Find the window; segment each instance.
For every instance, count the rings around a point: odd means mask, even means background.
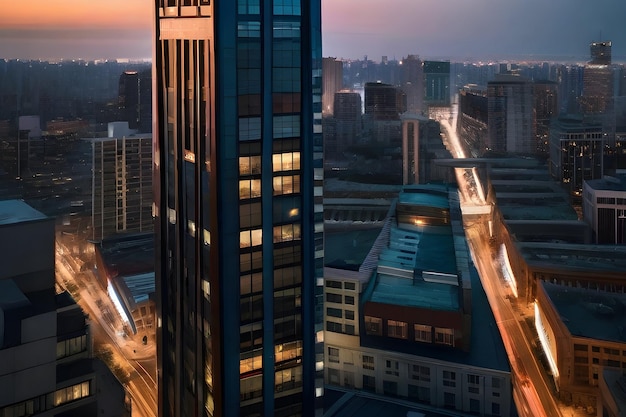
[[[376,390],[375,376],[364,375],[363,376],[363,390],[373,392],[377,391]]]
[[[391,320],[387,321],[388,330],[387,335],[390,337],[405,339],[407,339],[407,332],[408,326],[406,322],[397,321]]]
[[[296,170],[300,170],[300,152],[286,152],[288,153],[273,154],[273,172],[289,171]]]
[[[246,248],[254,246],[262,245],[262,229],[255,229],[251,230],[240,231],[240,248]]]
[[[432,327],[426,325],[414,324],[415,341],[423,342],[428,343],[432,343]]]
[[[352,296],[345,296],[345,304],[350,305],[354,305],[354,297]]]
[[[438,344],[442,344],[452,346],[454,346],[454,330],[446,328],[441,328],[435,327],[435,342]]]
[[[388,375],[399,376],[399,365],[398,361],[392,360],[386,360],[386,364],[385,373]]]
[[[341,295],[332,293],[326,293],[326,301],[328,302],[337,303],[341,304],[342,300],[342,299]]]
[[[362,359],[363,361],[363,369],[372,370],[374,370],[375,369],[374,364],[374,358],[373,356],[363,355]]]
[[[600,352],[600,348],[596,346],[592,346],[592,352],[600,353],[598,352]]]
[[[445,386],[452,387],[456,387],[456,381],[455,383],[456,376],[455,372],[451,371],[443,371],[443,385]]]
[[[355,290],[355,283],[353,282],[345,282],[344,284],[344,288],[347,290]]]
[[[345,313],[345,318],[349,320],[354,320],[354,311],[350,310],[345,310],[344,315]]]
[[[330,321],[326,321],[326,330],[329,331],[337,333],[342,333],[342,325],[343,324]]]
[[[414,364],[410,366],[410,375],[411,379],[424,382],[430,382],[430,368]]]
[[[398,382],[396,381],[391,381],[383,380],[383,391],[384,395],[393,396],[395,396],[394,397],[398,395]]]
[[[256,198],[261,197],[261,179],[247,179],[245,180],[239,180],[239,199],[245,199]]]
[[[587,345],[579,344],[574,344],[574,350],[577,351],[583,351],[587,352],[588,351],[588,347]]]
[[[444,392],[444,408],[455,409],[456,407],[455,394],[453,393],[448,392]]]
[[[471,414],[479,414],[480,412],[480,402],[479,400],[474,398],[470,398],[469,402],[469,406],[470,410],[469,410]]]
[[[327,310],[327,315],[332,317],[341,318],[342,318],[342,310],[340,309],[328,307]]]
[[[426,387],[409,384],[408,387],[408,397],[413,400],[416,401],[428,404],[430,404],[430,388]]]
[[[497,389],[499,389],[501,386],[501,380],[500,378],[492,377],[492,388]]]
[[[500,416],[500,404],[498,403],[492,403],[492,409],[491,414],[494,416]]]
[[[329,362],[335,363],[339,363],[339,349],[331,347],[328,347],[328,354]]]
[[[273,233],[273,242],[277,243],[298,240],[300,240],[300,224],[286,224],[288,225],[274,226]]]
[[[373,335],[382,336],[382,319],[377,317],[365,316],[364,318],[366,335]]]
[[[355,327],[354,325],[346,324],[345,327],[345,334],[351,335],[355,335]]]
[[[261,174],[261,157],[258,155],[254,156],[247,156],[239,157],[239,171],[240,175],[248,175]]]
[[[273,194],[278,195],[298,193],[300,192],[300,175],[288,175],[286,176],[278,176],[273,178]]]
[[[479,375],[469,374],[467,376],[467,382],[470,384],[480,384],[480,377]]]
[[[341,281],[327,280],[325,282],[325,286],[331,288],[337,288],[341,289]]]

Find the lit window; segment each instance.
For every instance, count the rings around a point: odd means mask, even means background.
[[[258,155],[254,156],[247,156],[239,158],[239,171],[240,175],[252,175],[261,173],[261,157]]]
[[[262,243],[262,229],[256,229],[252,230],[240,231],[240,248],[244,248],[261,245]]]
[[[261,179],[251,179],[249,180],[239,180],[239,195],[240,199],[247,199],[261,197]]]
[[[286,152],[288,153],[274,154],[273,157],[273,172],[287,171],[296,170],[300,170],[300,152]]]
[[[387,335],[390,337],[405,339],[407,338],[407,332],[408,326],[406,322],[397,321],[391,320],[387,321],[388,330]]]
[[[427,325],[414,324],[415,340],[421,342],[432,343],[432,327]]]
[[[292,176],[279,176],[273,178],[273,195],[291,194],[300,192],[300,175],[294,175]]]
[[[435,327],[435,343],[447,345],[454,346],[454,330],[446,328],[439,328]]]
[[[364,317],[365,325],[365,330],[367,335],[373,335],[382,336],[382,319],[377,317],[366,316]]]
[[[296,240],[300,239],[300,224],[287,224],[289,225],[274,226],[274,233],[273,242],[277,243]]]

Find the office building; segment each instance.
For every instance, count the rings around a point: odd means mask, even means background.
[[[583,181],[602,178],[604,170],[604,149],[606,142],[601,124],[589,122],[585,122],[583,118],[567,115],[559,118],[552,123],[550,129],[550,153],[549,164],[550,174],[567,188],[572,195],[579,199],[582,191]]]
[[[350,146],[356,144],[362,133],[362,101],[359,93],[347,90],[342,90],[334,94],[334,113],[333,118],[324,118],[324,145],[325,159],[338,160],[342,160],[344,153],[348,150]]]
[[[158,400],[160,416],[273,416],[312,415],[324,387],[316,372],[322,372],[322,349],[316,357],[316,319],[321,322],[321,284],[323,249],[321,99],[321,10],[320,0],[283,2],[184,0],[157,0],[154,40],[154,141],[156,253]]]
[[[493,81],[488,82],[487,94],[488,98],[488,130],[489,134],[488,149],[497,152],[520,153],[528,154],[535,152],[535,138],[533,100],[533,87],[530,81],[520,76],[508,74],[498,74]]]
[[[612,56],[611,52],[612,42],[610,41],[599,41],[597,42],[593,42],[590,44],[591,64],[604,65],[610,65],[612,60]]]
[[[365,114],[374,120],[399,120],[399,114],[406,112],[406,96],[403,91],[393,85],[377,82],[367,82],[364,87],[365,95]]]
[[[424,97],[424,73],[423,64],[417,55],[409,55],[401,60],[400,73],[401,88],[405,92],[407,99],[407,112],[415,114],[422,114]]]
[[[91,336],[85,315],[67,292],[57,294],[55,290],[55,250],[54,219],[46,216],[20,200],[0,200],[0,300],[0,387],[0,416],[72,416],[93,415],[129,417],[130,411],[125,400],[125,389],[100,362],[92,359]]]
[[[609,244],[626,245],[626,175],[616,176],[617,177],[605,176],[601,179],[589,180],[583,182],[583,213],[584,219],[590,226],[592,230],[594,243],[603,244]]]
[[[335,93],[343,89],[343,62],[334,58],[323,58],[322,63],[322,112],[324,117],[334,115]]]
[[[488,148],[488,101],[486,88],[481,88],[474,84],[465,86],[459,90],[458,125],[457,129],[459,136],[474,157],[483,155]]]
[[[450,105],[450,62],[444,61],[423,61],[424,93],[424,101],[426,106],[431,107],[446,107]]]
[[[543,154],[547,155],[549,152],[549,146],[550,124],[552,119],[558,117],[559,113],[558,90],[558,83],[547,80],[536,80],[533,87],[536,128],[536,137],[535,152],[538,154]]]
[[[153,231],[152,206],[152,134],[136,134],[128,128],[128,122],[113,122],[108,125],[108,138],[85,138],[91,145],[92,171],[92,194],[91,239],[98,240],[120,233]]]

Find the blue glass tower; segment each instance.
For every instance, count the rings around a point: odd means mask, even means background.
[[[154,98],[155,228],[158,241],[157,278],[159,416],[273,416],[312,415],[322,385],[315,386],[320,368],[316,355],[316,336],[321,320],[321,278],[323,261],[321,109],[321,47],[320,0],[156,0],[154,51]]]

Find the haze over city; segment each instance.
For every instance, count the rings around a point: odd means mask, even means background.
[[[601,38],[613,41],[613,62],[626,62],[626,33],[622,20],[626,13],[626,2],[619,0],[603,0],[592,2],[579,0],[525,1],[473,0],[395,0],[385,3],[385,8],[372,0],[324,0],[322,4],[323,22],[323,55],[351,59],[361,58],[365,55],[377,60],[382,56],[399,59],[411,53],[426,57],[459,60],[513,59],[581,61],[588,59],[588,43]],[[151,54],[152,1],[99,0],[93,1],[71,0],[59,3],[42,0],[33,1],[14,3],[4,8],[0,20],[0,57],[24,59],[149,59]]]

